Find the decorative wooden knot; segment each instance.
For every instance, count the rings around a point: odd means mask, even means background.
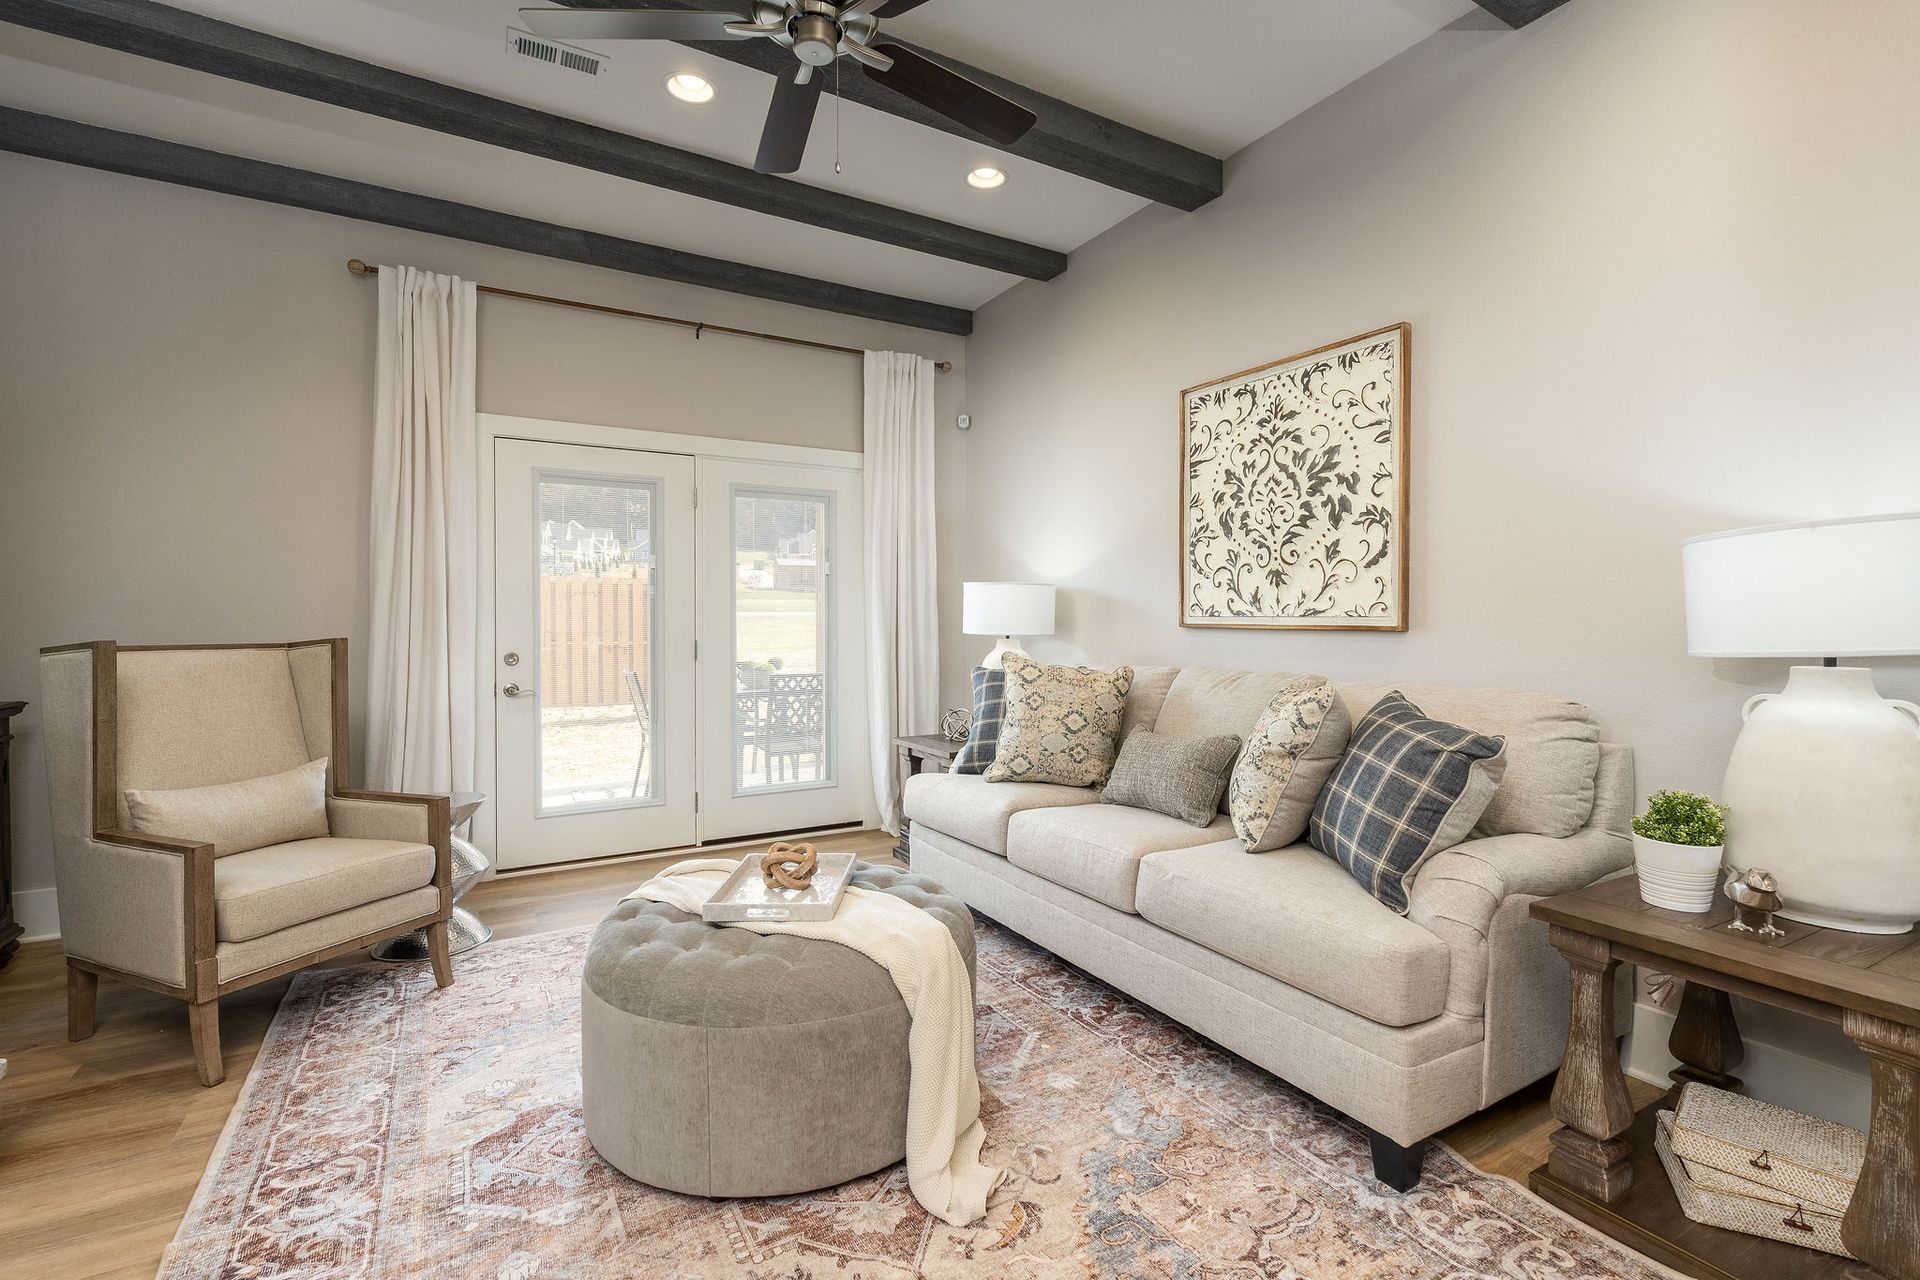
[[[765,885],[771,889],[807,889],[810,885],[817,866],[817,855],[814,846],[808,843],[791,844],[786,842],[776,842],[762,858],[762,874]]]

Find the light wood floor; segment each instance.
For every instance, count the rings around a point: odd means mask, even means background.
[[[83,1043],[70,1044],[65,1036],[64,965],[56,942],[25,945],[0,977],[0,1056],[8,1059],[8,1075],[0,1083],[0,1275],[81,1280],[105,1277],[150,1279],[193,1194],[290,978],[225,998],[221,1014],[226,1080],[212,1089],[201,1088],[195,1077],[183,1005],[106,979],[100,985],[97,1034]],[[504,938],[594,923],[627,891],[669,860],[652,860],[497,879],[476,887],[466,901]],[[1451,1129],[1442,1138],[1487,1171],[1521,1179],[1545,1158],[1551,1122],[1544,1082]],[[836,839],[875,861],[889,856],[893,839],[880,832]],[[1636,1107],[1658,1091],[1634,1081]],[[358,963],[365,953],[336,963]]]

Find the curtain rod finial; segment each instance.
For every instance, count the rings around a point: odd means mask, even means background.
[[[378,268],[370,265],[358,258],[348,260],[347,267],[350,273],[359,276],[377,274]]]

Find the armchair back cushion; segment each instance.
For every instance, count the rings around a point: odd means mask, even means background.
[[[323,837],[330,834],[327,804],[327,759],[320,758],[278,774],[203,787],[169,790],[128,789],[123,795],[135,831],[213,844],[216,858],[288,842]]]
[[[114,781],[122,827],[133,824],[125,793],[207,787],[284,773],[312,759],[286,647],[192,649],[120,650],[117,655],[118,776]]]

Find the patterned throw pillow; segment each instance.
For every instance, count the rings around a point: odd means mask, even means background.
[[[1320,677],[1302,677],[1279,688],[1255,725],[1233,771],[1227,804],[1236,834],[1245,841],[1249,852],[1264,852],[1295,843],[1306,831],[1320,792],[1338,764],[1353,725],[1333,686]]]
[[[1214,820],[1235,756],[1240,751],[1241,741],[1233,735],[1184,739],[1137,728],[1123,743],[1102,797],[1102,802],[1152,810],[1205,829]]]
[[[1504,741],[1426,717],[1397,690],[1380,699],[1357,726],[1334,777],[1321,792],[1310,823],[1310,843],[1340,862],[1363,887],[1398,914],[1408,911],[1410,884],[1425,859],[1465,839],[1491,800],[1505,769]]]
[[[1005,671],[976,666],[972,673],[972,719],[969,738],[950,765],[949,772],[961,774],[980,774],[985,772],[997,753],[1005,707]]]
[[[1112,769],[1125,700],[1134,676],[1129,666],[1109,672],[1083,667],[1050,666],[1016,653],[1005,657],[1006,703],[997,754],[984,776],[986,782],[1022,781],[1086,787],[1103,785]]]

